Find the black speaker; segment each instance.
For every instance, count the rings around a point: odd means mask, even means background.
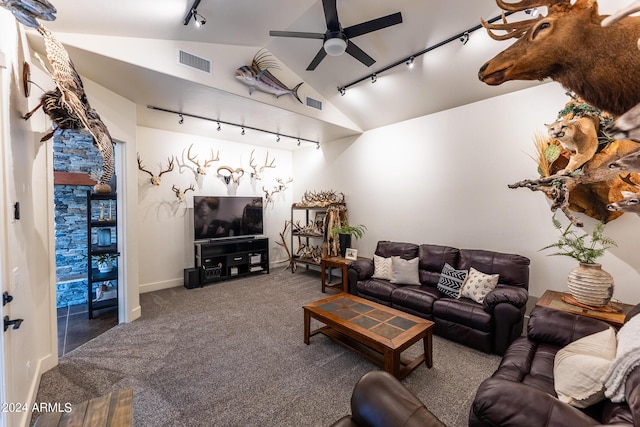
[[[192,289],[201,286],[200,279],[200,268],[189,268],[184,270],[184,286],[189,289]]]

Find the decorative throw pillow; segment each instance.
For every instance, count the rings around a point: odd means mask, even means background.
[[[468,272],[467,270],[457,270],[447,263],[444,264],[437,286],[437,290],[448,296],[456,299],[460,297],[460,291]]]
[[[410,260],[405,260],[398,256],[392,256],[392,277],[390,282],[395,284],[414,285],[420,285],[418,267],[419,258],[417,257]]]
[[[554,385],[559,400],[578,408],[586,408],[604,399],[604,385],[602,380],[616,354],[617,341],[615,332],[612,327],[604,331],[584,337],[569,344],[557,352],[554,361]]]
[[[373,258],[374,262],[374,271],[373,278],[388,280],[392,279],[392,258],[385,258],[374,254]]]
[[[485,274],[471,267],[460,292],[460,297],[470,298],[476,302],[482,304],[487,294],[497,286],[499,279],[499,274]]]

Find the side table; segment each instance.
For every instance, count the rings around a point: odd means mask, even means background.
[[[341,257],[326,257],[321,259],[321,289],[324,294],[327,287],[347,293],[348,293],[348,265],[355,260],[352,260]],[[326,283],[326,268],[341,268],[341,283],[330,285]],[[364,257],[358,257],[359,259]]]
[[[627,304],[615,302],[611,302],[606,306],[609,310],[603,311],[585,308],[567,303],[563,301],[562,297],[570,294],[551,290],[546,290],[542,296],[535,305],[551,308],[553,309],[594,318],[608,323],[618,330],[624,323],[625,315],[635,306]]]

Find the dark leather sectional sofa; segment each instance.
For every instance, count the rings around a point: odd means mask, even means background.
[[[575,314],[567,313],[543,307],[535,307],[531,313],[527,328],[527,336],[518,338],[508,349],[495,373],[480,385],[470,412],[469,427],[522,426],[551,427],[605,425],[640,426],[640,367],[633,368],[626,379],[624,391],[625,402],[615,403],[607,399],[582,410],[561,401],[557,397],[554,381],[554,360],[557,352],[563,347],[581,338],[608,329],[609,325],[602,321]],[[626,321],[640,312],[640,303],[626,317]]]
[[[352,262],[348,268],[349,293],[431,320],[435,322],[434,332],[441,336],[488,353],[503,354],[511,343],[521,335],[528,294],[530,260],[524,256],[482,250],[462,249],[447,246],[380,241],[374,254],[385,258],[396,256],[409,260],[419,256],[419,275],[420,285],[408,285],[394,284],[387,280],[373,278],[374,270],[373,260],[363,259]],[[448,297],[436,288],[445,262],[457,269],[468,269],[472,267],[486,274],[500,274],[498,286],[488,294],[482,304],[466,298],[457,299]]]

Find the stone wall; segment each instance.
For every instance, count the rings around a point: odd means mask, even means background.
[[[86,192],[93,188],[89,186],[65,185],[54,185],[55,213],[56,269],[57,307],[87,303],[87,203]],[[81,172],[88,173],[93,169],[98,169],[102,167],[102,158],[97,149],[93,146],[91,137],[88,133],[70,130],[55,132],[54,137],[54,170],[66,172]]]

